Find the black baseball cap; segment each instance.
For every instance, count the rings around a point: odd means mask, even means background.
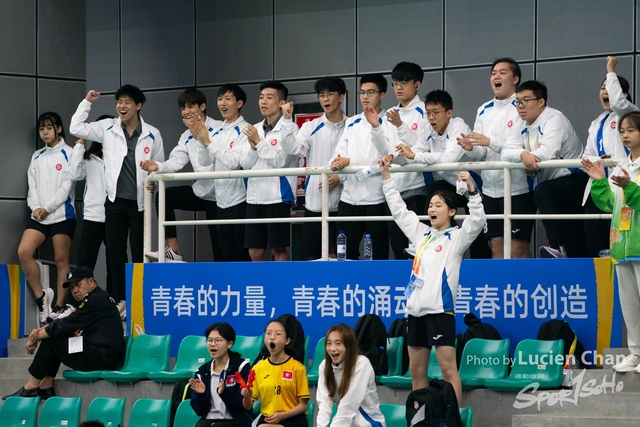
[[[63,283],[63,288],[67,288],[73,283],[78,282],[84,279],[91,278],[93,277],[93,269],[89,267],[79,266],[69,271],[67,275],[67,282]]]

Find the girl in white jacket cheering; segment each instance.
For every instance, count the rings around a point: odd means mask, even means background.
[[[485,224],[485,215],[480,196],[475,186],[473,179],[468,172],[457,173],[458,179],[467,183],[469,198],[469,217],[464,220],[460,228],[451,226],[456,210],[456,196],[450,191],[436,191],[429,202],[428,211],[432,226],[421,223],[416,214],[407,209],[389,173],[389,159],[386,157],[380,160],[384,194],[394,220],[417,249],[409,281],[405,293],[407,300],[405,310],[408,319],[408,334],[407,339],[413,390],[428,387],[427,370],[431,348],[435,345],[437,358],[445,380],[452,383],[460,406],[462,389],[457,367],[455,349],[455,300],[457,291],[460,266],[465,252],[482,230]]]
[[[316,399],[319,406],[316,427],[345,427],[349,426],[358,427],[386,427],[385,421],[381,412],[375,381],[375,374],[370,362],[365,356],[359,354],[355,333],[349,325],[339,324],[329,328],[325,338],[325,358],[319,366],[319,375]],[[337,411],[332,420],[331,417],[334,401],[337,405]]]

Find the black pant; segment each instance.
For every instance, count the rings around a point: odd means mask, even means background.
[[[588,257],[598,257],[599,252],[604,249],[609,249],[610,245],[609,234],[610,236],[611,220],[607,219],[590,219],[584,220],[584,229],[587,243]],[[590,194],[585,204],[584,209],[584,214],[603,214],[606,213],[598,208],[593,201]]]
[[[234,261],[251,261],[250,257],[244,244],[245,238],[245,224],[234,224],[230,225],[217,225],[217,246],[219,247],[220,257],[216,259],[227,262]],[[237,205],[224,209],[217,207],[217,218],[221,220],[226,219],[244,219],[246,215],[246,202],[242,202]]]
[[[404,253],[404,249],[408,247],[409,242],[406,236],[396,223],[395,220],[387,223],[388,224],[389,238],[392,251],[395,259],[408,259]],[[418,215],[423,215],[426,202],[426,196],[416,195],[417,196],[408,197],[407,199],[403,199],[408,209],[414,212]],[[392,215],[387,204],[386,209],[386,215]]]
[[[467,198],[456,193],[456,187],[443,180],[438,180],[427,186],[427,195],[425,212],[426,210],[428,213],[428,207],[431,199],[434,193],[439,190],[445,191],[449,191],[455,194],[457,199],[457,207],[463,207],[466,214],[469,214],[468,203]],[[480,233],[471,245],[469,249],[471,259],[491,259],[493,255],[491,249],[488,244],[487,240],[484,239],[483,233]],[[453,220],[452,225],[456,225],[458,223]]]
[[[585,187],[589,177],[583,173],[575,173],[539,183],[534,190],[536,206],[541,214],[579,214],[583,212],[582,201]],[[579,220],[542,220],[550,247],[558,249],[560,245],[564,247],[569,257],[589,257],[584,229],[584,220]]]
[[[83,220],[79,248],[77,266],[86,266],[94,269],[98,258],[100,248],[103,242],[106,244],[105,226],[105,222],[98,222],[87,220]],[[107,279],[106,289],[110,289],[112,285],[110,258],[107,250],[106,252],[106,261]]]
[[[143,262],[143,240],[144,216],[142,211],[138,211],[137,201],[115,197],[114,203],[107,199],[105,203],[105,211],[106,215],[105,228],[107,243],[107,255],[110,259],[112,283],[111,287],[107,287],[107,291],[116,302],[126,299],[126,283],[125,266],[128,261],[127,250],[127,236],[131,250],[132,262],[137,263]]]
[[[211,220],[217,219],[216,211],[217,207],[216,202],[202,199],[195,195],[191,186],[179,186],[175,187],[168,187],[165,191],[165,221],[176,221],[175,209],[194,212],[201,211],[205,212],[206,219]],[[209,234],[212,245],[214,258],[215,261],[220,261],[222,256],[218,242],[217,230],[217,226],[213,225],[208,225]],[[177,238],[177,233],[176,226],[165,226],[165,238]],[[158,210],[158,202],[159,194],[156,192],[156,213]]]
[[[322,222],[310,222],[303,224],[303,234],[301,256],[301,260],[313,260],[320,259],[322,255],[321,251],[322,245]],[[338,234],[337,226],[335,222],[329,222],[329,231],[330,245],[333,240]],[[321,217],[322,213],[320,212],[314,212],[305,208],[304,213],[304,217],[310,218]],[[329,212],[329,216],[333,217],[337,216],[337,212]]]
[[[359,259],[360,255],[359,247],[361,239],[365,233],[370,234],[373,241],[373,259],[380,260],[387,260],[389,253],[389,241],[387,224],[383,221],[366,222],[362,221],[347,221],[339,223],[339,228],[344,231],[347,238],[347,258],[353,260]],[[356,206],[340,201],[338,208],[338,216],[386,216],[386,203],[382,203],[374,205],[366,205]]]
[[[88,345],[84,343],[82,352],[78,353],[69,354],[68,349],[68,337],[62,337],[60,338],[49,338],[40,341],[39,348],[35,355],[34,359],[28,370],[31,375],[36,379],[41,380],[46,376],[55,377],[59,369],[61,362],[74,370],[86,371],[105,370],[114,370],[120,358],[119,355],[113,355],[107,350]]]

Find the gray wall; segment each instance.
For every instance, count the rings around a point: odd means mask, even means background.
[[[499,56],[512,56],[522,64],[524,80],[535,78],[544,81],[550,89],[549,104],[568,115],[580,137],[585,141],[589,124],[599,113],[598,88],[605,76],[605,56],[614,54],[620,58],[619,73],[631,82],[634,94],[637,86],[638,22],[634,20],[638,6],[634,0],[328,0],[134,0],[40,0],[14,0],[1,2],[0,87],[4,99],[28,100],[18,103],[5,101],[0,120],[4,134],[2,166],[11,173],[11,179],[3,178],[0,188],[0,234],[8,244],[0,246],[0,262],[17,262],[15,253],[26,217],[26,170],[30,155],[36,147],[34,124],[37,113],[51,108],[61,113],[66,122],[88,88],[108,94],[95,105],[91,118],[114,111],[113,93],[121,84],[132,83],[144,89],[148,99],[142,111],[145,120],[162,130],[167,157],[183,129],[175,97],[185,87],[197,85],[210,97],[209,114],[219,119],[214,96],[220,83],[234,82],[242,84],[250,98],[242,114],[252,123],[262,119],[256,106],[259,82],[272,78],[284,80],[293,93],[311,93],[313,81],[319,76],[334,75],[346,78],[348,114],[358,113],[356,90],[357,76],[372,72],[388,73],[398,61],[407,60],[421,64],[426,73],[420,96],[443,86],[454,97],[454,112],[472,126],[477,107],[493,95],[488,83],[490,63]],[[211,251],[205,228],[178,228],[182,250],[188,260],[209,260]],[[394,104],[392,93],[385,101],[385,108]]]

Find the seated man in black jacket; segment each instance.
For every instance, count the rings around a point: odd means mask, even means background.
[[[77,267],[68,273],[64,288],[71,288],[71,294],[79,304],[75,311],[66,317],[57,319],[46,325],[29,333],[29,341],[26,345],[27,352],[33,355],[40,341],[40,347],[29,369],[30,377],[27,384],[11,395],[4,396],[3,400],[10,396],[32,397],[39,396],[44,400],[54,395],[53,382],[61,363],[75,370],[87,371],[102,370],[113,370],[120,359],[124,348],[123,330],[121,318],[115,302],[108,294],[98,286],[93,276],[93,270],[89,267]]]

